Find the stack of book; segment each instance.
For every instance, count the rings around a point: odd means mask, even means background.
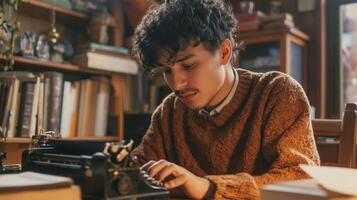
[[[117,47],[100,44],[94,43],[87,43],[89,44],[78,45],[75,57],[74,55],[73,63],[82,67],[92,68],[97,69],[123,73],[132,74],[137,74],[138,70],[138,65],[128,54],[128,49],[120,47]]]
[[[266,16],[263,12],[259,11],[254,11],[256,12],[245,14],[237,14],[236,17],[237,21],[238,19],[239,31],[252,31],[259,30],[259,29],[261,25],[264,21],[265,20]]]
[[[263,29],[267,29],[284,28],[293,28],[295,27],[293,15],[289,13],[282,13],[280,14],[272,14],[267,16],[263,26]]]

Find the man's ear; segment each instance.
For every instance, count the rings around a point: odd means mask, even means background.
[[[219,52],[220,50],[221,64],[222,65],[226,65],[229,61],[230,63],[230,61],[232,54],[232,43],[229,39],[225,39],[221,44],[220,47]]]

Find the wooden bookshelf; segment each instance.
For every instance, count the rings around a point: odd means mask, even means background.
[[[44,71],[54,71],[67,72],[84,74],[93,75],[98,75],[111,76],[116,74],[120,74],[119,72],[115,72],[109,71],[86,68],[71,64],[67,64],[57,63],[46,61],[31,59],[23,57],[18,56],[14,56],[15,63],[14,68],[16,70],[29,70],[31,67],[31,70],[36,69]],[[0,57],[0,61],[2,61],[5,59],[2,57]]]
[[[42,33],[47,30],[49,21],[51,21],[52,11],[54,9],[56,13],[56,22],[58,30],[63,38],[71,42],[77,42],[74,38],[85,32],[91,16],[87,14],[60,7],[55,5],[37,0],[22,0],[19,6],[18,17],[19,22],[24,24],[22,31],[30,31],[37,34]],[[98,76],[105,76],[110,79],[110,84],[115,85],[114,80],[125,75],[123,73],[83,67],[69,63],[65,64],[39,60],[35,58],[27,58],[19,56],[14,56],[14,62],[13,70],[18,71],[41,72],[54,71],[63,73],[64,77],[63,79],[68,81],[83,80]],[[116,93],[113,96],[113,102],[110,106],[115,107],[109,111],[111,116],[117,117],[118,123],[117,131],[112,131],[111,134],[116,134],[108,136],[98,137],[93,136],[83,137],[63,138],[64,140],[83,141],[120,141],[123,137],[123,112],[121,99],[121,93],[116,92],[119,90],[112,90]],[[7,152],[6,164],[20,163],[22,150],[28,149],[31,142],[31,138],[24,138],[16,137],[14,138],[7,138],[6,141],[0,141],[0,150]],[[110,44],[114,46],[121,46],[122,34],[123,30],[120,16],[124,13],[118,8],[121,6],[120,1],[112,0],[109,2],[116,8],[113,14],[115,17],[111,18],[110,23],[112,30],[108,30],[111,37]],[[0,57],[0,64],[4,61],[4,57]]]
[[[19,14],[21,14],[32,17],[40,19],[49,20],[51,19],[52,12],[52,8],[55,10],[56,14],[56,23],[62,24],[67,26],[68,25],[72,27],[85,27],[88,23],[90,18],[89,15],[85,14],[86,13],[79,12],[64,8],[37,0],[23,0],[20,6],[19,7]]]

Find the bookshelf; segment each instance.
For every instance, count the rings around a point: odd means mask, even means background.
[[[106,133],[107,136],[79,135],[75,137],[68,137],[64,139],[73,140],[118,141],[124,138],[123,117],[123,103],[120,82],[127,74],[112,71],[81,67],[81,66],[70,63],[57,63],[18,56],[14,56],[15,64],[12,69],[15,71],[28,71],[36,74],[42,72],[60,72],[63,76],[63,81],[71,81],[95,78],[100,76],[108,79],[111,91],[109,96],[114,100],[109,105],[108,114],[117,116],[117,118],[111,119],[111,123],[116,124],[111,131]],[[90,21],[90,15],[84,13],[71,10],[37,0],[23,0],[19,6],[18,19],[21,23],[20,32],[29,30],[38,33],[42,33],[46,31],[50,28],[50,20],[52,9],[56,11],[56,27],[62,36],[68,38],[73,44],[75,42],[70,34],[69,38],[67,32],[78,35],[85,30]],[[25,149],[29,147],[30,142],[30,138],[14,137],[5,139],[7,141],[0,141],[0,150],[8,153],[5,164],[11,164],[20,163],[21,159],[21,152]],[[123,29],[122,24],[123,16],[121,1],[113,0],[108,0],[110,6],[114,11],[110,19],[109,24],[110,44],[114,46],[121,46]],[[0,63],[4,61],[4,58],[0,56]],[[130,57],[125,56],[125,59],[131,60]]]
[[[66,73],[75,73],[93,75],[100,75],[109,76],[116,75],[120,75],[121,73],[109,71],[93,69],[89,68],[84,68],[77,65],[69,64],[56,63],[47,61],[36,60],[18,56],[15,56],[14,59],[15,61],[14,70],[28,70],[29,68],[41,70],[54,70]],[[4,60],[2,59],[4,58],[0,57],[0,61]]]
[[[307,45],[310,37],[296,28],[282,27],[280,28],[268,29],[264,30],[241,32],[238,37],[238,42],[243,42],[245,50],[240,53],[238,60],[240,68],[244,68],[257,72],[280,71],[289,74],[294,78],[307,90]]]

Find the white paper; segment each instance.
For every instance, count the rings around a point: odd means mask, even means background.
[[[353,196],[357,196],[357,169],[345,168],[337,167],[315,166],[304,165],[300,165],[301,168],[321,185],[326,189],[334,192]]]

